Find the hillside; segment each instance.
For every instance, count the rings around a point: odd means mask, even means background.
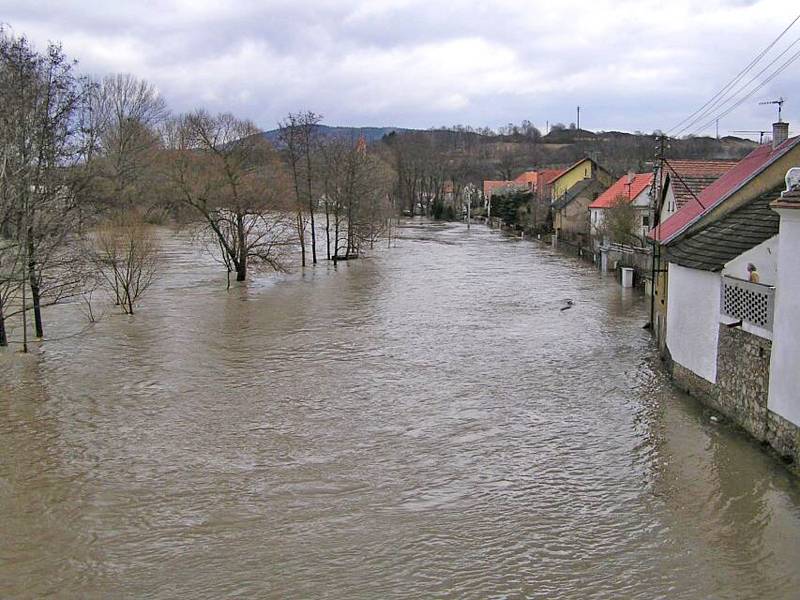
[[[331,139],[356,140],[362,135],[368,143],[372,143],[381,140],[384,136],[394,132],[399,133],[410,132],[415,130],[393,127],[359,127],[331,126],[318,124],[318,130],[323,138]],[[264,132],[265,137],[273,144],[278,147],[281,145],[279,137],[279,129],[275,129]]]
[[[433,162],[443,161],[459,172],[467,179],[477,184],[484,179],[510,179],[526,170],[566,166],[585,156],[593,158],[613,174],[619,176],[630,170],[641,172],[651,170],[656,153],[657,139],[653,134],[632,133],[616,131],[591,131],[583,129],[554,129],[545,136],[534,129],[527,132],[501,135],[486,130],[478,131],[462,127],[445,128],[425,130],[388,127],[348,127],[320,125],[319,130],[324,138],[356,141],[361,135],[371,145],[387,143],[396,147],[398,142]],[[677,159],[740,159],[757,146],[752,140],[729,136],[719,139],[708,137],[695,137],[667,140],[666,157]],[[267,139],[280,149],[279,131],[275,129],[264,133]]]

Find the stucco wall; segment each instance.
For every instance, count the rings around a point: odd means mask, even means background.
[[[584,179],[592,178],[593,164],[587,159],[577,164],[571,169],[562,175],[552,183],[552,199],[557,200],[573,186]]]
[[[742,254],[726,264],[722,271],[724,275],[746,280],[750,277],[746,266],[750,263],[756,265],[761,284],[773,286],[777,285],[778,235],[776,235]]]
[[[795,425],[800,425],[800,327],[800,269],[798,265],[800,250],[800,210],[792,209],[779,210],[781,217],[778,253],[778,283],[776,292],[775,315],[773,329],[773,349],[770,376],[769,408]]]
[[[720,274],[686,268],[670,263],[668,276],[667,337],[667,345],[673,361],[712,383],[716,383],[717,355],[720,301]]]

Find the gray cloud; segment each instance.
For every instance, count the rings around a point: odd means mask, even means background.
[[[87,2],[0,2],[0,18],[41,46],[48,40],[61,40],[67,53],[88,73],[129,72],[154,82],[177,112],[201,106],[213,111],[230,110],[270,129],[287,111],[307,108],[322,113],[330,124],[415,126],[424,127],[457,123],[494,126],[527,118],[543,128],[546,121],[572,121],[576,104],[582,106],[582,124],[592,129],[665,130],[700,106],[793,19],[784,0],[683,0],[517,1],[417,0],[224,1],[108,2],[101,6]],[[800,115],[797,68],[795,64],[720,123],[721,131],[762,128],[773,120],[774,113],[756,101],[778,95],[788,97],[785,114],[795,123]],[[788,44],[800,35],[800,25],[785,38]]]

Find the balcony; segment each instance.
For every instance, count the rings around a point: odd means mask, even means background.
[[[774,315],[775,291],[774,287],[742,280],[730,277],[722,276],[720,311],[722,316],[767,330],[772,331]]]

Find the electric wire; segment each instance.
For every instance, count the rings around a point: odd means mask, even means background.
[[[800,57],[800,49],[797,52],[759,84],[733,105],[722,113],[716,116],[702,126],[695,129],[693,133],[699,132],[709,127],[718,119],[720,119],[726,116],[776,77],[781,73]]]
[[[735,86],[777,43],[800,19],[800,14],[798,14],[787,27],[744,68],[739,73],[704,104],[698,109],[665,132],[669,133],[675,130],[694,118],[702,112],[708,112],[712,111],[722,98],[720,98],[726,96],[731,87]],[[690,124],[672,137],[675,137],[690,126]],[[702,116],[697,118],[698,121]]]
[[[769,63],[743,85],[738,88],[733,94],[723,102],[705,111],[694,119],[674,135],[679,135],[685,131],[689,130],[702,120],[706,119],[713,110],[726,110],[725,107],[732,102],[736,102],[735,107],[741,103],[742,98],[737,98],[738,95],[746,91],[750,85],[755,82],[797,44],[800,43],[800,37],[796,39],[779,54],[772,59]],[[710,120],[711,123],[722,116],[719,114]],[[751,96],[755,92],[751,91],[744,98],[745,99]],[[763,82],[754,89],[759,89],[763,86]],[[703,125],[703,129],[709,125]],[[782,66],[778,69],[786,68]],[[728,114],[729,111],[724,113]]]

